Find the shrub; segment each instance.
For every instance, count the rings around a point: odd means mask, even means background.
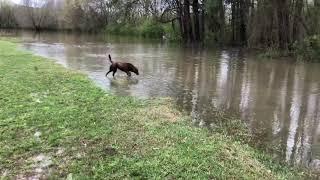
[[[162,38],[162,37],[164,34],[164,29],[162,25],[158,23],[154,22],[150,20],[145,20],[140,27],[140,32],[143,37],[154,38]]]
[[[158,22],[151,20],[148,19],[143,21],[140,25],[136,25],[127,23],[121,23],[109,25],[106,28],[106,33],[108,33],[116,35],[127,35],[131,36],[132,35],[136,36],[140,36],[148,38],[157,38],[161,39],[164,35],[168,40],[173,41],[180,41],[181,39],[181,35],[179,31],[174,30],[171,24],[162,24]]]
[[[128,24],[120,23],[119,24],[115,24],[107,26],[106,31],[108,33],[118,35],[138,35],[139,33],[137,28],[132,25]]]
[[[316,61],[320,62],[320,35],[313,35],[315,36],[310,36],[306,38],[301,42],[300,43],[296,42],[295,42],[293,46],[295,51],[295,53],[298,59],[302,60],[311,61]]]
[[[172,24],[168,23],[169,24],[165,24],[163,25],[164,33],[164,34],[168,40],[173,41],[181,41],[182,39],[181,33],[177,30],[178,27],[176,27],[176,30],[172,27]]]

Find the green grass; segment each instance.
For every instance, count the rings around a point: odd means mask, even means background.
[[[95,86],[84,74],[67,70],[51,61],[17,49],[16,44],[0,40],[0,177],[5,178],[40,177],[53,179],[71,177],[75,179],[121,179],[125,178],[134,179],[224,179],[234,178],[255,179],[298,179],[304,176],[301,172],[274,162],[266,155],[239,141],[218,132],[213,132],[189,126],[189,118],[176,111],[172,104],[164,99],[142,100],[131,97],[119,97],[106,92]],[[35,160],[41,153],[45,158]]]

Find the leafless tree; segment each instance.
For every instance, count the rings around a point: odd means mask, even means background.
[[[14,14],[14,9],[13,4],[6,0],[0,0],[0,28],[13,28],[17,27],[17,23]]]
[[[50,7],[53,7],[53,0],[23,0],[23,4],[25,8],[25,14],[28,19],[31,23],[33,29],[37,31],[38,31],[44,28],[44,25],[48,18],[50,14]]]

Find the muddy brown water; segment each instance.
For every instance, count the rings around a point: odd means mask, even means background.
[[[63,33],[46,33],[36,34],[20,31],[13,35],[23,39],[22,48],[26,49],[42,56],[48,57],[69,68],[85,72],[99,86],[116,94],[135,96],[142,98],[157,97],[172,97],[179,106],[189,112],[195,125],[202,126],[209,126],[215,121],[210,114],[210,109],[215,108],[239,114],[248,126],[256,141],[273,150],[273,155],[290,164],[300,165],[319,169],[320,161],[320,63],[306,63],[285,59],[262,59],[256,56],[247,55],[236,49],[217,50],[213,49],[186,48],[164,42],[106,36]],[[106,57],[109,52],[115,61],[124,61],[132,63],[139,68],[140,75],[127,80],[125,73],[118,71],[114,80],[111,75],[104,77],[110,64]]]

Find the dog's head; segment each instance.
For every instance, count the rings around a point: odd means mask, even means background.
[[[134,66],[132,64],[132,72],[133,72],[137,75],[139,75],[139,73],[138,69]]]
[[[137,68],[136,69],[135,67],[133,72],[137,75],[139,75],[139,72]]]

